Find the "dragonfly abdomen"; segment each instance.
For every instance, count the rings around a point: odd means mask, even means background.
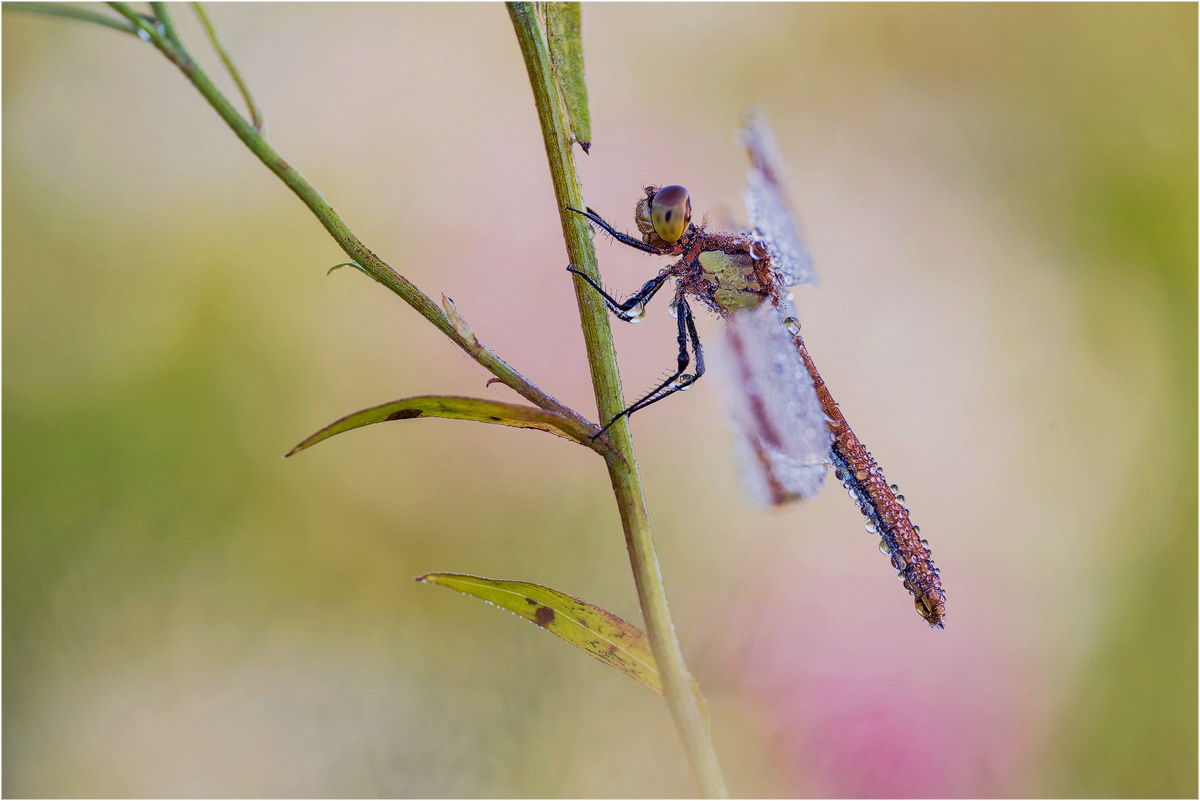
[[[836,477],[841,480],[867,521],[867,532],[880,535],[880,550],[891,558],[892,565],[912,596],[917,610],[931,627],[944,628],[945,594],[928,548],[909,518],[907,510],[902,506],[875,461],[846,426],[843,434],[835,434],[832,456]]]
[[[877,463],[852,431],[817,371],[799,333],[792,332],[792,336],[813,381],[815,389],[833,436],[832,459],[838,478],[856,502],[867,521],[867,531],[881,536],[880,550],[889,555],[905,587],[914,598],[916,609],[931,627],[944,628],[945,608],[945,594],[926,542],[921,539],[893,485],[889,485]]]

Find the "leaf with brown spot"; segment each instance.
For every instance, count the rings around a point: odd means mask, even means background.
[[[530,406],[475,398],[452,396],[417,396],[398,400],[359,411],[342,418],[307,438],[285,455],[290,456],[323,440],[345,431],[381,422],[426,417],[477,421],[489,424],[545,431],[592,448],[591,433],[564,415]]]
[[[646,634],[630,623],[596,606],[542,585],[521,581],[493,579],[463,574],[435,572],[416,577],[416,581],[441,585],[482,599],[531,621],[551,632],[592,656],[630,676],[657,693],[663,695],[661,680]]]

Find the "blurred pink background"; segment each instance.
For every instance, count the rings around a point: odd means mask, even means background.
[[[808,347],[850,423],[903,493],[934,552],[948,592],[947,630],[929,631],[837,482],[814,501],[774,512],[750,506],[740,489],[714,382],[634,415],[632,425],[669,595],[686,656],[706,695],[730,791],[740,796],[1196,796],[1196,9],[1195,5],[585,5],[582,15],[594,146],[576,159],[588,204],[626,229],[643,184],[685,183],[696,209],[740,217],[746,163],[732,136],[746,104],[766,110],[790,167],[795,205],[821,284],[795,290]],[[344,435],[282,462],[292,444],[347,412],[407,395],[447,393],[517,400],[395,297],[353,271],[324,274],[344,257],[300,203],[253,158],[171,65],[138,39],[82,23],[4,14],[4,794],[22,796],[689,796],[696,791],[665,705],[640,686],[537,629],[476,601],[410,581],[419,572],[446,570],[542,582],[641,623],[620,529],[602,463],[585,450],[541,434],[437,420],[390,424]],[[450,295],[482,341],[551,394],[595,418],[583,342],[536,114],[511,26],[502,5],[215,4],[209,9],[267,116],[270,142],[317,186],[366,244],[431,296]],[[674,362],[674,327],[661,298],[642,325],[615,328],[626,396],[636,396]],[[663,263],[598,238],[604,281],[621,293],[638,288]],[[220,65],[181,5],[180,30],[215,77]],[[721,324],[704,318],[700,333],[711,343]]]

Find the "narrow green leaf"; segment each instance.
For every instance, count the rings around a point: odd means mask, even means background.
[[[537,624],[601,661],[632,677],[659,695],[663,694],[661,679],[646,635],[630,623],[598,607],[550,588],[529,582],[493,579],[463,574],[434,572],[418,576],[416,581],[441,585],[482,599],[510,611]]]
[[[340,419],[305,439],[285,455],[285,458],[339,433],[367,425],[389,421],[429,417],[475,421],[489,424],[541,430],[593,448],[592,431],[586,430],[570,419],[557,413],[529,406],[459,396],[418,396],[398,400],[358,411]]]
[[[336,264],[327,271],[327,276],[331,275],[335,272],[345,267],[352,267],[358,270],[371,279],[377,281],[378,279],[369,272],[365,267],[353,261]]]
[[[3,2],[2,7],[4,12],[14,11],[60,17],[95,23],[128,33],[136,35],[136,29],[132,24],[88,9],[57,2]]]
[[[590,150],[591,141],[590,118],[581,33],[581,10],[579,2],[550,2],[543,4],[546,22],[546,36],[554,73],[568,111],[575,139],[586,153]]]

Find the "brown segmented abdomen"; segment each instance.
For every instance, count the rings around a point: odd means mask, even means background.
[[[790,333],[811,377],[824,413],[829,419],[829,428],[833,435],[832,459],[837,475],[866,518],[868,532],[880,535],[880,550],[891,557],[893,566],[914,598],[917,610],[931,627],[944,628],[945,610],[945,593],[926,541],[921,539],[919,530],[911,521],[894,485],[890,485],[875,460],[854,434],[820,376],[798,332]]]

